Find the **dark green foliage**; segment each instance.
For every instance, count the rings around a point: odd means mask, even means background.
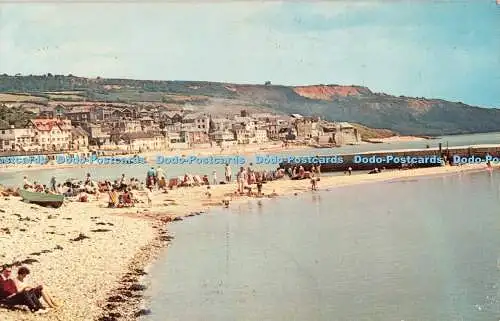
[[[9,108],[4,105],[0,105],[0,128],[6,128],[13,124],[16,127],[22,127],[26,125],[29,120],[35,118],[35,114],[25,111],[20,108]]]

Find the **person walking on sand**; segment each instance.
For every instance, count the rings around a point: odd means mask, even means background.
[[[245,178],[244,171],[245,171],[243,167],[240,167],[240,171],[237,173],[237,177],[238,191],[239,193],[243,193],[244,189],[244,184]]]
[[[51,187],[51,191],[54,192],[56,192],[56,179],[53,175],[50,182]]]
[[[164,177],[165,177],[165,172],[163,168],[159,166],[158,166],[156,171],[156,175],[158,179],[160,179]]]
[[[146,185],[146,187],[152,186],[156,184],[156,172],[154,168],[155,167],[151,167],[147,172]]]
[[[317,189],[317,178],[313,176],[311,178],[311,190],[316,191]]]
[[[225,174],[226,182],[229,183],[230,183],[232,179],[231,175],[232,177],[232,171],[230,166],[228,165],[230,164],[226,164],[225,167]]]
[[[83,183],[87,184],[91,182],[91,175],[92,174],[88,173],[87,172],[85,182]]]
[[[214,170],[212,174],[213,180],[213,184],[216,185],[217,185],[217,172]]]
[[[152,197],[153,199],[152,190],[152,186],[151,186],[146,189],[146,194],[148,202],[148,206],[151,207],[152,207]]]

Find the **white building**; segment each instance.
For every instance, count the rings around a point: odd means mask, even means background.
[[[34,131],[35,135],[35,141],[41,150],[47,151],[64,150],[69,150],[72,139],[72,128],[71,121],[53,118],[51,119],[32,119],[27,127]]]
[[[267,130],[265,129],[258,129],[254,131],[254,133],[253,142],[258,144],[261,143],[267,142],[269,139],[268,140]]]
[[[26,151],[33,150],[37,149],[35,138],[35,133],[33,129],[29,128],[15,128],[13,125],[7,128],[0,129],[0,151]]]

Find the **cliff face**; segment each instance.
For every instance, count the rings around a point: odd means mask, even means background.
[[[359,96],[365,94],[371,94],[371,92],[368,88],[364,87],[352,86],[328,85],[317,85],[315,86],[303,86],[293,87],[294,92],[303,97],[320,100],[325,100],[329,101],[336,97]]]
[[[254,85],[245,85],[226,83],[187,81],[160,81],[117,79],[91,79],[79,77],[56,75],[34,76],[16,76],[0,75],[0,92],[29,92],[66,91],[79,90],[83,92],[87,100],[128,102],[141,101],[179,103],[180,108],[187,98],[198,97],[191,104],[199,106],[213,106],[226,111],[237,106],[263,107],[287,114],[296,113],[307,115],[316,115],[328,120],[345,121],[357,123],[374,128],[385,128],[407,135],[436,135],[500,131],[500,110],[493,108],[489,109],[470,106],[460,103],[434,99],[393,96],[381,93],[374,93],[365,87],[357,86],[323,85],[304,86]],[[182,100],[174,98],[183,96]]]

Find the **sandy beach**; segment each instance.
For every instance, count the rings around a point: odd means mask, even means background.
[[[394,143],[413,142],[429,140],[427,138],[415,136],[390,136],[392,137],[382,138],[371,139],[368,141],[372,142],[383,143]]]
[[[139,310],[141,297],[143,268],[147,266],[169,239],[166,233],[167,221],[177,225],[182,218],[189,219],[196,215],[201,215],[212,207],[222,207],[222,200],[231,198],[229,210],[239,202],[256,202],[256,197],[234,196],[236,182],[231,184],[211,186],[211,197],[206,196],[207,187],[189,187],[174,189],[164,193],[160,191],[154,192],[152,208],[147,206],[145,195],[135,192],[142,202],[131,208],[110,209],[105,207],[108,199],[106,194],[87,203],[69,202],[58,209],[49,209],[21,202],[19,197],[1,197],[0,202],[0,252],[1,264],[32,259],[37,260],[27,263],[32,271],[29,281],[35,284],[43,283],[53,296],[65,304],[61,309],[42,316],[35,315],[22,311],[8,311],[0,308],[0,319],[7,321],[34,320],[113,320],[120,315],[119,320],[134,320]],[[374,175],[364,174],[348,176],[322,176],[318,185],[318,189],[328,189],[342,186],[399,179],[410,179],[430,175],[454,174],[475,170],[485,170],[486,165],[465,165],[395,171],[389,171]],[[291,197],[300,193],[310,192],[310,180],[294,181],[284,179],[263,184],[263,192],[267,195],[274,191],[280,196]]]

